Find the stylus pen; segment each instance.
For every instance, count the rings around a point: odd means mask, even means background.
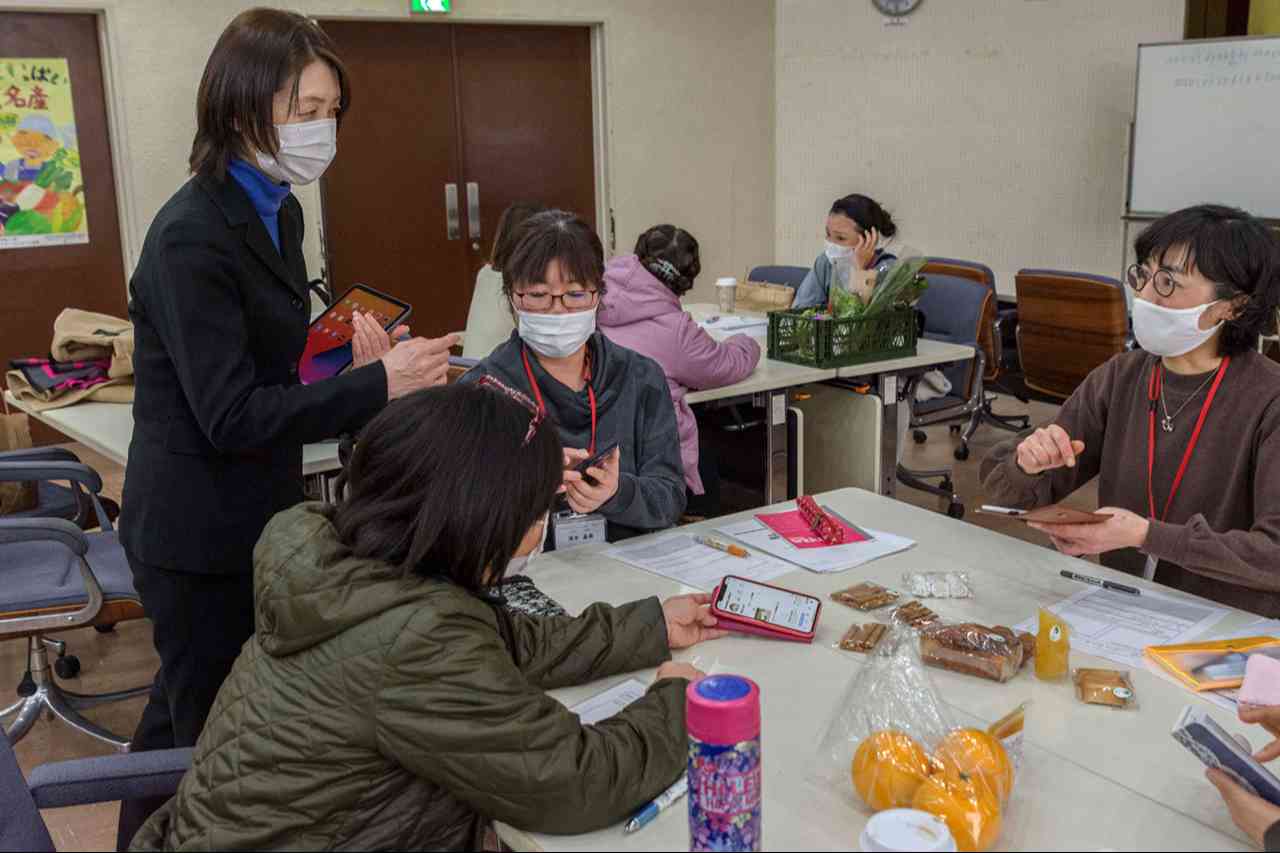
[[[1060,575],[1065,578],[1086,583],[1106,589],[1136,595],[1140,595],[1140,590],[1136,588],[1089,576],[1079,574],[1066,570],[1061,570]]]
[[[1026,510],[1008,508],[990,505],[981,505],[980,511],[987,514],[1010,516],[1016,517],[1025,514]]]
[[[683,775],[678,781],[652,801],[644,806],[629,819],[624,826],[624,834],[629,834],[639,830],[653,821],[660,814],[674,804],[678,802],[686,795],[688,788],[687,775]]]

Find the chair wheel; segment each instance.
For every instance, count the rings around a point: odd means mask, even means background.
[[[98,633],[103,634],[111,633],[115,631],[116,623],[110,623],[108,624],[99,624],[94,626],[94,628]]]
[[[926,443],[928,436],[923,430],[913,430],[913,439],[916,444],[922,444]]]
[[[954,449],[953,454],[954,458],[959,461],[964,461],[968,459],[970,455],[970,448],[966,445],[962,444]]]
[[[962,428],[960,424],[949,424],[949,430],[951,434],[959,434]]]
[[[81,669],[81,665],[78,657],[69,655],[55,659],[54,668],[56,673],[59,678],[68,679],[77,677],[80,673]]]
[[[958,501],[953,501],[949,506],[947,510],[947,515],[954,519],[962,519],[964,516],[965,509],[963,504]]]
[[[940,482],[939,487],[943,492],[954,493],[954,484],[950,477],[946,477]]]
[[[16,690],[18,695],[25,698],[35,694],[37,687],[31,674],[30,670],[26,670]]]

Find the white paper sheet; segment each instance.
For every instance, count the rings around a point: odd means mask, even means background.
[[[1226,609],[1187,601],[1145,590],[1139,595],[1092,588],[1083,590],[1048,608],[1071,626],[1071,645],[1073,649],[1137,668],[1144,667],[1144,647],[1152,645],[1168,645],[1189,642],[1215,624],[1228,613]],[[1037,618],[1033,616],[1016,629],[1035,633]]]
[[[822,573],[833,573],[857,567],[876,559],[906,550],[916,544],[913,540],[870,529],[864,529],[873,539],[863,542],[818,548],[797,548],[757,519],[751,519],[723,526],[717,532],[736,539],[744,544],[811,571]]]
[[[753,551],[748,558],[737,557],[698,543],[688,534],[674,533],[637,544],[615,546],[605,550],[604,555],[652,573],[673,579],[687,586],[711,592],[726,575],[730,574],[756,581],[768,581],[794,570],[790,564]]]
[[[645,685],[637,679],[632,678],[624,681],[619,684],[585,700],[569,709],[579,716],[582,723],[593,725],[616,714],[644,695],[647,689]]]
[[[1213,632],[1211,636],[1203,639],[1225,640],[1259,636],[1280,638],[1280,620],[1260,618],[1234,630],[1225,632]]]

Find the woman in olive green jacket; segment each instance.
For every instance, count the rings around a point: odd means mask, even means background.
[[[615,608],[596,603],[577,617],[524,617],[501,606],[501,578],[540,549],[546,518],[562,479],[563,456],[555,425],[544,424],[515,392],[485,384],[424,391],[392,404],[367,426],[351,462],[345,500],[333,507],[305,503],[275,516],[255,548],[256,630],[220,691],[179,792],[139,830],[131,849],[477,849],[493,819],[535,832],[580,833],[614,824],[673,782],[685,767],[684,690],[688,680],[702,675],[689,665],[670,662],[670,650],[722,635],[706,608],[708,596],[649,599]],[[658,665],[657,679],[645,696],[608,721],[588,726],[543,691]]]

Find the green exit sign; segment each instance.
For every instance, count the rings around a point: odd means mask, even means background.
[[[410,0],[410,10],[411,14],[433,13],[446,13],[450,12],[452,4],[452,0]]]

